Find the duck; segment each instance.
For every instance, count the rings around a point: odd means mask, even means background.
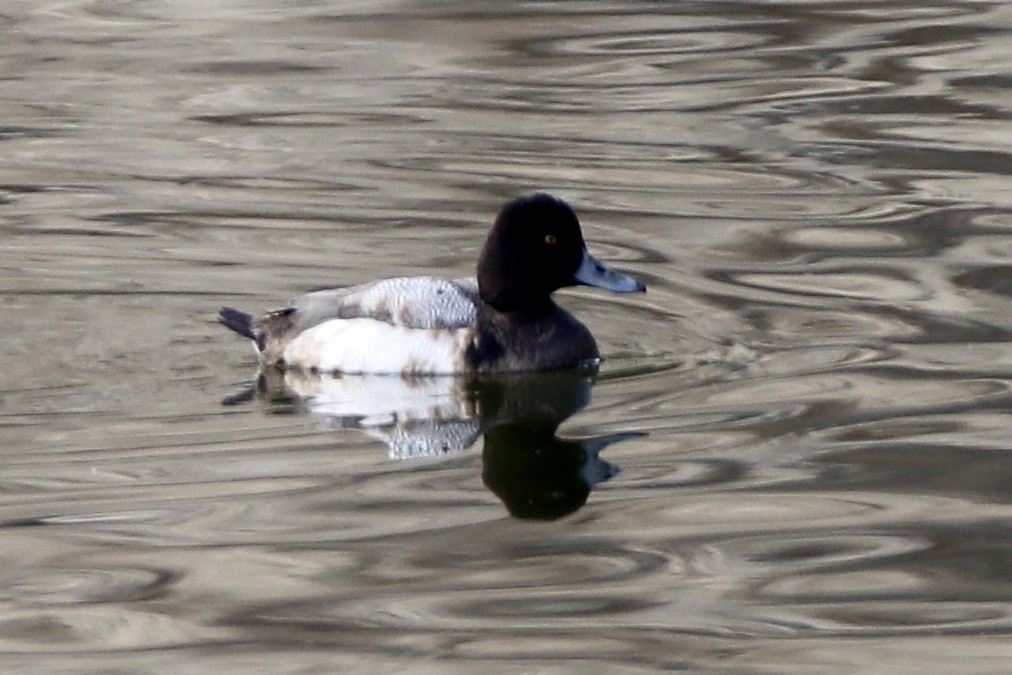
[[[475,279],[451,279],[428,276],[396,277],[354,286],[311,292],[296,298],[286,307],[257,317],[225,305],[218,318],[224,326],[253,342],[262,365],[337,375],[391,375],[412,376],[507,373],[597,367],[601,354],[590,330],[551,298],[553,292],[565,287],[590,286],[616,293],[644,292],[643,282],[609,268],[589,253],[574,209],[562,200],[543,192],[511,200],[498,213],[479,256]]]

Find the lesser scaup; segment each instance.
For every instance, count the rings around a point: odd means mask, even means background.
[[[619,293],[644,291],[643,283],[605,267],[587,251],[577,217],[568,204],[547,194],[536,194],[509,202],[500,212],[488,236],[478,262],[476,280],[451,280],[428,277],[395,278],[347,288],[318,291],[296,298],[289,307],[269,313],[259,319],[229,307],[222,307],[218,318],[226,327],[254,341],[263,364],[331,373],[412,375],[528,371],[569,368],[596,362],[600,355],[591,331],[551,300],[550,293],[567,286],[588,285]]]

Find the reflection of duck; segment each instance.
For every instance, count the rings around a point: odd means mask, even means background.
[[[611,443],[638,435],[626,434],[575,440],[559,438],[555,433],[562,423],[589,403],[593,377],[577,373],[557,372],[553,373],[518,375],[487,380],[476,388],[476,398],[482,411],[484,435],[483,462],[483,482],[500,498],[514,517],[549,520],[561,517],[577,510],[585,503],[593,486],[617,474],[619,468],[599,458],[599,453]]]
[[[621,293],[645,290],[639,281],[606,268],[587,251],[577,217],[567,204],[548,195],[540,194],[510,202],[501,210],[489,234],[477,265],[477,282],[423,277],[390,279],[351,288],[320,291],[295,299],[291,306],[258,319],[232,308],[223,307],[219,316],[224,325],[254,342],[263,364],[331,373],[440,374],[508,372],[569,368],[598,360],[598,349],[589,329],[552,301],[551,293],[566,286],[587,285]]]
[[[638,435],[623,434],[576,440],[557,438],[558,425],[587,405],[594,382],[593,373],[573,371],[516,374],[477,378],[438,377],[414,378],[354,376],[336,377],[267,368],[261,374],[257,388],[261,397],[286,404],[294,399],[312,412],[338,422],[344,428],[356,428],[387,444],[392,459],[408,459],[435,456],[468,448],[483,434],[483,482],[503,501],[512,515],[522,518],[556,519],[583,506],[593,486],[614,476],[619,469],[598,456],[608,444]],[[228,402],[237,402],[249,397],[236,397]]]
[[[509,423],[491,428],[484,433],[483,466],[483,482],[500,498],[514,517],[547,520],[553,520],[576,511],[585,503],[593,486],[618,474],[618,467],[598,457],[607,444],[637,436],[637,434],[618,434],[614,436],[575,440],[560,439],[556,436],[554,427],[528,427],[522,424]]]
[[[312,374],[301,371],[280,371],[271,367],[263,372],[268,375],[276,396],[295,395],[311,412],[337,422],[341,427],[357,429],[385,443],[392,459],[414,459],[436,456],[465,449],[474,444],[481,432],[479,417],[464,380],[450,376],[405,378],[386,376],[336,376]]]

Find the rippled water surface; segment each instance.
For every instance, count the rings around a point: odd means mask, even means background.
[[[1012,659],[1012,392],[1012,69],[1012,6],[1004,2],[449,2],[9,0],[0,7],[0,454],[0,661],[9,672],[468,672],[1007,673]],[[311,289],[404,274],[469,275],[493,214],[510,196],[548,189],[577,208],[593,253],[649,284],[642,297],[566,290],[559,299],[592,327],[607,359],[599,373],[489,381],[330,379],[265,374],[258,390],[251,350],[214,322],[220,303],[261,311]]]

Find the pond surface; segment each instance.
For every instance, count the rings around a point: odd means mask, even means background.
[[[447,2],[8,0],[0,13],[0,355],[0,659],[10,672],[428,673],[603,672],[850,673],[1007,672],[1012,654],[1012,181],[1012,5],[1005,2]],[[260,312],[308,290],[406,274],[469,275],[493,215],[509,197],[547,189],[574,205],[595,255],[648,283],[646,296],[565,290],[557,298],[593,329],[606,359],[597,375],[507,379],[478,386],[435,380],[409,383],[273,377],[257,392],[254,354],[214,321],[221,303]]]

